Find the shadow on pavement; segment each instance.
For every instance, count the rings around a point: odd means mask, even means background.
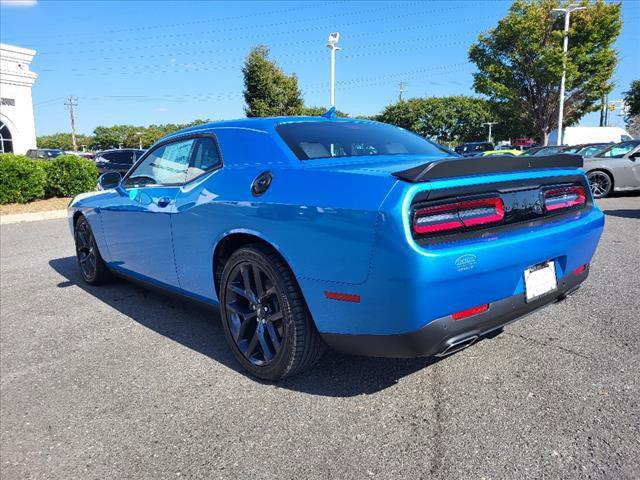
[[[602,210],[605,215],[620,217],[623,218],[627,218],[640,219],[640,208],[636,209],[620,209]]]
[[[85,284],[80,277],[75,257],[66,257],[50,260],[49,265],[67,280],[58,284],[59,289],[75,285],[142,325],[193,350],[205,355],[239,373],[246,374],[233,357],[225,340],[218,309],[205,307],[187,300],[149,290],[136,284],[125,281],[117,281],[112,284],[96,287]],[[374,393],[394,385],[402,378],[437,362],[437,358],[397,359],[385,359],[350,356],[328,351],[322,360],[313,368],[299,375],[279,382],[278,387],[322,396],[345,397]]]

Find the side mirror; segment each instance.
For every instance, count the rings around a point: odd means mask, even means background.
[[[640,151],[638,151],[634,153],[628,157],[633,161],[640,159]]]
[[[121,177],[120,173],[116,172],[108,172],[101,175],[98,179],[98,186],[100,190],[112,189],[118,187],[121,182]]]

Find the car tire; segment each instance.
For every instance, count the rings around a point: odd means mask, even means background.
[[[606,197],[611,192],[613,185],[613,180],[610,174],[602,170],[595,170],[588,172],[587,176],[589,183],[593,196],[598,199]]]
[[[232,254],[225,264],[220,285],[220,308],[225,337],[236,359],[253,376],[270,381],[276,381],[298,373],[316,363],[325,351],[325,345],[316,328],[294,275],[280,256],[272,250],[260,244],[252,244],[239,249]]]
[[[76,222],[74,230],[74,237],[76,249],[76,256],[80,272],[83,279],[87,284],[94,285],[100,285],[108,282],[113,278],[102,258],[98,248],[90,225],[84,216],[80,216]]]

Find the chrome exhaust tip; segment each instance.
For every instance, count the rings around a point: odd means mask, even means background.
[[[478,339],[478,335],[474,335],[472,336],[466,337],[460,340],[455,341],[448,345],[444,350],[440,352],[435,355],[437,357],[444,357],[452,354],[462,350],[468,347],[474,343]]]

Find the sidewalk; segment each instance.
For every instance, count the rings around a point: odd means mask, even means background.
[[[71,198],[52,198],[50,199],[36,201],[25,204],[12,204],[0,205],[0,225],[16,223],[65,218],[67,214],[66,208]]]
[[[67,214],[67,210],[52,210],[48,211],[14,214],[0,214],[0,225],[3,225],[17,223],[56,219],[66,218]]]

